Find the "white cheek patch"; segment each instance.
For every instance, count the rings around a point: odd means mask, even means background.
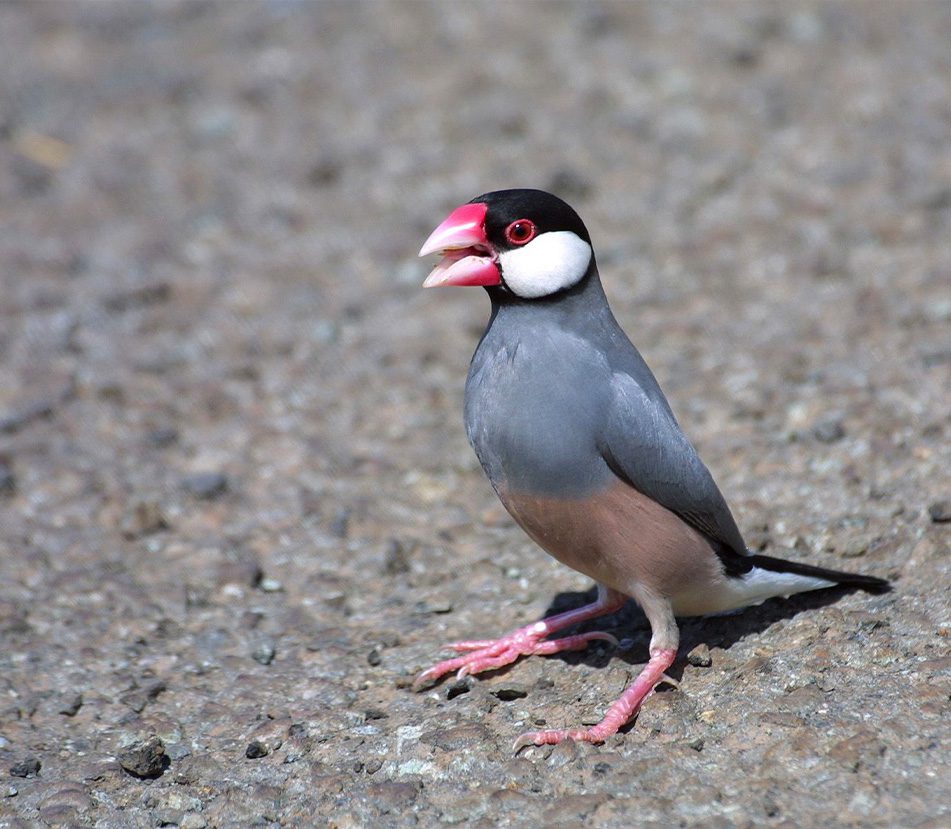
[[[518,296],[529,299],[545,296],[574,285],[584,276],[590,263],[592,252],[590,245],[570,230],[542,233],[526,245],[501,253],[498,258],[503,279],[508,288]]]

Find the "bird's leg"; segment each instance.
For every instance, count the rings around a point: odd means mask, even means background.
[[[514,743],[514,751],[518,752],[522,747],[530,745],[553,745],[568,739],[596,743],[600,743],[623,727],[637,712],[645,699],[651,695],[658,684],[665,681],[670,681],[665,672],[673,662],[677,653],[676,649],[665,649],[652,652],[650,660],[647,665],[635,680],[611,706],[600,723],[588,729],[547,730],[522,734]]]
[[[568,650],[581,650],[592,640],[603,640],[618,645],[616,638],[606,632],[589,632],[551,640],[545,637],[578,623],[615,612],[626,602],[627,596],[599,584],[597,600],[586,606],[549,617],[517,630],[496,640],[467,641],[452,643],[446,647],[466,654],[440,662],[418,675],[413,686],[416,690],[448,673],[455,671],[459,677],[501,667],[515,661],[522,655],[542,654],[546,655]]]
[[[641,705],[654,691],[657,685],[665,681],[675,685],[675,681],[666,676],[665,671],[674,663],[679,642],[679,633],[669,602],[656,594],[642,589],[634,593],[651,623],[653,633],[650,645],[650,660],[635,680],[610,707],[601,722],[589,729],[548,730],[523,734],[515,741],[514,749],[516,753],[523,747],[530,745],[554,745],[569,739],[594,743],[600,743],[615,733],[636,715]]]

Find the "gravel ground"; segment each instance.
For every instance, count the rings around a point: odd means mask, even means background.
[[[0,826],[188,827],[309,826],[946,826],[950,825],[948,573],[951,484],[951,3],[753,4],[275,3],[6,3],[0,6],[0,731]],[[520,730],[591,721],[645,660],[649,630],[633,606],[608,621],[633,647],[525,661],[501,673],[413,695],[407,684],[451,639],[501,633],[555,608],[578,605],[592,585],[535,549],[498,506],[465,441],[460,410],[466,365],[488,312],[481,291],[419,291],[428,266],[414,257],[423,237],[460,201],[505,186],[544,186],[568,198],[587,219],[616,313],[656,371],[682,421],[720,482],[751,545],[802,560],[894,578],[888,596],[834,592],[772,602],[737,616],[684,622],[679,689],[656,694],[633,726],[600,747],[570,744],[510,753]]]

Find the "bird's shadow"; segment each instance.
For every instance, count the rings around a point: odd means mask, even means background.
[[[835,603],[856,588],[835,587],[793,595],[790,599],[775,598],[738,612],[716,616],[678,618],[680,641],[677,660],[668,672],[674,679],[681,680],[686,655],[699,644],[727,649],[748,635],[762,632],[778,621],[792,618],[802,611],[818,609]],[[646,662],[651,630],[647,618],[632,599],[614,614],[582,623],[567,631],[559,631],[556,637],[575,632],[601,630],[611,633],[625,644],[622,650],[597,641],[583,651],[562,652],[553,656],[571,664],[583,664],[593,667],[605,667],[615,655],[633,666]],[[594,586],[587,591],[562,592],[555,596],[545,613],[545,617],[594,603],[598,589]]]

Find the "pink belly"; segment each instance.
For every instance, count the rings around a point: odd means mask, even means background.
[[[670,598],[681,592],[722,581],[724,570],[706,538],[673,513],[626,484],[619,481],[599,494],[576,500],[542,497],[512,492],[502,493],[503,503],[512,516],[539,545],[564,564],[626,595],[632,595],[641,584],[661,596]]]

